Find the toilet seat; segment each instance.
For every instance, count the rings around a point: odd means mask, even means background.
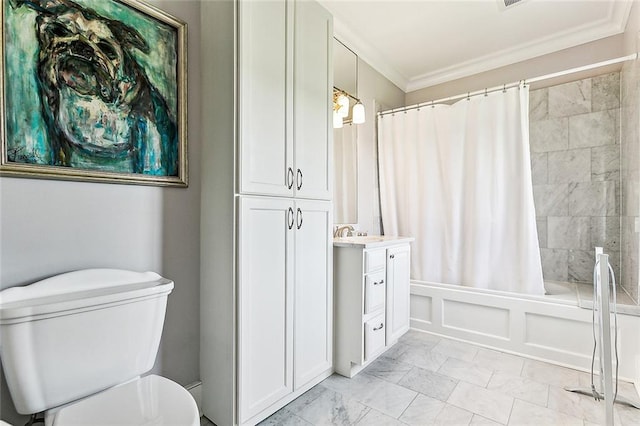
[[[155,375],[150,375],[101,392],[47,413],[45,423],[55,426],[88,425],[98,426],[115,425],[171,425],[198,426],[200,423],[198,409],[194,399],[188,391],[177,383],[163,377]]]

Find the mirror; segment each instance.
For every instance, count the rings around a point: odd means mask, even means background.
[[[334,86],[355,96],[357,92],[356,81],[357,56],[354,53],[338,40],[334,38],[333,60],[334,74]]]
[[[353,224],[358,222],[357,215],[357,131],[355,125],[349,124],[342,128],[334,129],[334,222],[342,224],[345,223]]]
[[[353,224],[358,222],[357,215],[357,132],[355,124],[346,124],[341,128],[333,129],[334,135],[334,223],[346,223]],[[334,86],[351,94],[357,94],[357,81],[356,76],[357,62],[357,56],[338,40],[334,38]]]

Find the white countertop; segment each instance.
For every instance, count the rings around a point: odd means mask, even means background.
[[[344,247],[367,248],[371,248],[395,245],[395,244],[410,243],[416,239],[412,237],[390,236],[370,235],[366,236],[338,237],[333,239],[333,243],[334,247]]]

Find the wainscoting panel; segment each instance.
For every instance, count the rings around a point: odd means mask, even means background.
[[[421,322],[429,324],[433,323],[432,322],[432,298],[427,296],[412,295],[410,299],[410,315],[412,321]]]
[[[525,344],[549,350],[562,351],[575,356],[582,357],[586,354],[590,356],[593,346],[593,338],[591,321],[586,322],[577,320],[562,318],[555,316],[542,315],[529,312],[525,314],[526,329]],[[559,332],[553,331],[559,329],[563,332]]]
[[[510,310],[496,307],[443,299],[442,322],[443,327],[450,328],[495,338],[508,339],[509,335]],[[482,321],[477,320],[482,317]]]
[[[460,286],[411,281],[411,328],[507,352],[585,371],[590,371],[593,339],[591,331],[592,323],[592,310],[579,308],[577,301],[557,299],[468,288]],[[619,337],[620,379],[638,382],[640,375],[640,316],[619,315],[618,323]]]

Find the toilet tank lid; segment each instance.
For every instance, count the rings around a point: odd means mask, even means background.
[[[8,311],[27,306],[31,306],[65,302],[73,300],[95,298],[128,292],[135,292],[141,290],[149,290],[155,287],[158,291],[169,292],[173,289],[173,282],[154,272],[140,272],[116,269],[84,269],[54,276],[28,285],[10,288],[0,291],[0,319],[7,317]]]

